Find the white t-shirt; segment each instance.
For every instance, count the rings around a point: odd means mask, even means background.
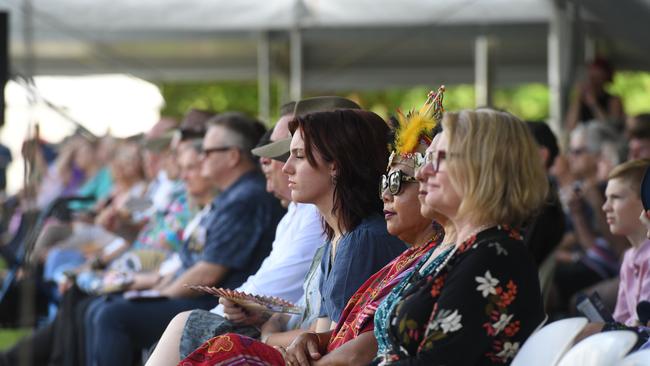
[[[325,241],[325,236],[321,225],[320,214],[315,205],[295,203],[291,202],[287,212],[277,226],[275,239],[273,243],[271,252],[254,275],[249,276],[245,283],[236,290],[248,293],[270,296],[276,296],[295,303],[299,300],[303,293],[303,283],[305,276],[308,271],[316,251]],[[223,316],[223,307],[219,305],[210,312]]]

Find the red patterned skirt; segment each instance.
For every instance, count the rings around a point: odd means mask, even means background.
[[[228,333],[210,339],[204,343],[178,364],[178,366],[190,366],[243,365],[266,366],[284,366],[285,362],[280,352],[268,345],[248,337],[232,333]]]

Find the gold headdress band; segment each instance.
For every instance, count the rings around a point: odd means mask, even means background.
[[[420,145],[429,145],[433,138],[433,131],[442,119],[444,109],[442,103],[445,89],[444,85],[439,87],[437,92],[430,91],[426,101],[419,111],[412,110],[408,112],[405,117],[398,109],[397,114],[397,124],[394,128],[394,141],[391,147],[393,150],[389,159],[388,168],[393,164],[398,157],[402,160],[412,160],[414,164],[414,168],[418,168],[423,162],[423,157],[422,153],[417,151]]]

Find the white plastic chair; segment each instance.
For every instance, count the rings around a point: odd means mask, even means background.
[[[510,366],[555,366],[561,358],[570,347],[574,339],[588,322],[586,318],[580,317],[558,320],[547,325],[531,335],[521,348],[513,360]]]
[[[617,366],[636,342],[637,338],[636,334],[630,331],[621,330],[598,333],[588,337],[577,344],[567,352],[557,365],[560,366]]]
[[[645,366],[650,365],[650,349],[646,349],[632,353],[624,358],[618,366]]]

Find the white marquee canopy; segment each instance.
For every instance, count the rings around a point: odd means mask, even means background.
[[[650,0],[271,0],[0,0],[0,6],[10,11],[11,51],[12,71],[17,74],[80,75],[121,72],[152,80],[259,80],[262,114],[268,104],[268,85],[272,78],[285,81],[291,98],[295,98],[306,92],[365,89],[424,84],[476,83],[478,97],[488,102],[492,86],[534,82],[549,83],[552,91],[552,117],[560,116],[567,91],[575,76],[577,67],[598,50],[604,52],[620,69],[650,69],[650,46],[645,39],[650,11]]]

